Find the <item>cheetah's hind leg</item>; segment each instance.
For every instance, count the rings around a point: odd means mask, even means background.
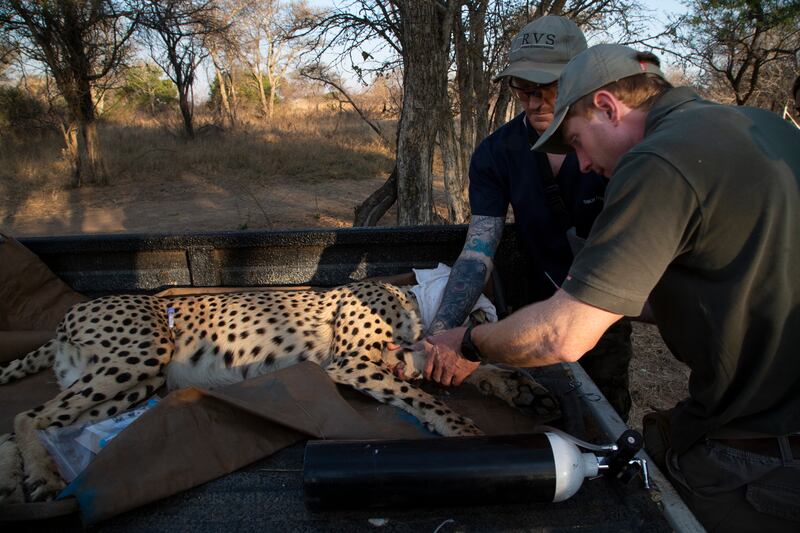
[[[141,366],[137,369],[142,372],[137,378],[130,374],[134,367],[127,367],[128,373],[110,372],[99,374],[89,372],[51,400],[32,410],[21,413],[15,418],[15,428],[16,440],[22,457],[24,476],[24,488],[32,501],[48,500],[55,496],[64,486],[47,451],[36,435],[36,430],[53,426],[61,427],[85,420],[110,416],[127,409],[142,399],[145,393],[151,393],[165,380],[157,367]]]
[[[0,504],[19,503],[24,503],[24,493],[22,481],[22,460],[15,441],[11,434],[0,435]]]

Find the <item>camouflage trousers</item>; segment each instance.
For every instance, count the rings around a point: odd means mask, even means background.
[[[631,397],[629,389],[629,366],[633,352],[631,339],[632,327],[630,319],[623,318],[608,329],[595,347],[584,355],[579,361],[581,365],[623,420],[627,422],[631,406]]]

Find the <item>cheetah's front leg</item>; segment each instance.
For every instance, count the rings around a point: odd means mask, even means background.
[[[471,420],[456,413],[442,402],[412,384],[399,379],[382,363],[373,361],[365,355],[359,356],[354,354],[328,366],[325,370],[335,382],[351,386],[377,400],[400,408],[419,419],[426,427],[444,436],[462,436],[483,434]]]
[[[519,370],[503,368],[492,364],[481,364],[471,375],[466,378],[465,383],[469,383],[479,389],[485,395],[492,395],[521,410],[535,416],[560,416],[560,410],[557,400],[549,391],[526,373]],[[421,378],[427,359],[424,351],[406,347],[389,349],[385,348],[381,354],[381,359],[394,375],[409,381]]]
[[[483,394],[495,396],[503,400],[511,406],[538,416],[551,416],[556,417],[560,415],[560,410],[557,400],[547,389],[523,372],[503,368],[490,364],[482,364],[464,381],[477,387]]]

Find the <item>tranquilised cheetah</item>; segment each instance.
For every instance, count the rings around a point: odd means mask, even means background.
[[[59,427],[106,417],[132,407],[154,393],[165,381],[170,389],[188,386],[219,387],[308,360],[318,363],[335,382],[352,386],[380,401],[404,409],[437,433],[448,436],[480,434],[480,430],[468,419],[452,411],[445,404],[407,381],[421,376],[425,355],[409,349],[423,334],[416,300],[408,287],[365,281],[327,290],[288,290],[165,297],[141,295],[107,296],[73,306],[58,327],[56,338],[21,359],[0,366],[0,384],[53,366],[62,391],[53,400],[15,417],[15,436],[0,437],[0,502],[40,501],[54,497],[64,486],[35,430],[55,426]],[[523,374],[484,364],[468,380],[486,394],[493,394],[514,406],[532,409],[539,414],[554,414],[559,408],[547,390]],[[390,342],[406,347],[398,350],[385,349]]]

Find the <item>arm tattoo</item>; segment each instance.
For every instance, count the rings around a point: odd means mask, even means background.
[[[475,216],[471,222],[462,254],[453,267],[440,305],[427,333],[434,334],[461,325],[467,317],[480,296],[492,265],[492,260],[502,234],[503,219],[499,217]]]
[[[467,235],[464,251],[469,251],[484,255],[487,259],[491,260],[498,246],[502,233],[504,223],[504,219],[500,217],[478,216],[473,216]]]

